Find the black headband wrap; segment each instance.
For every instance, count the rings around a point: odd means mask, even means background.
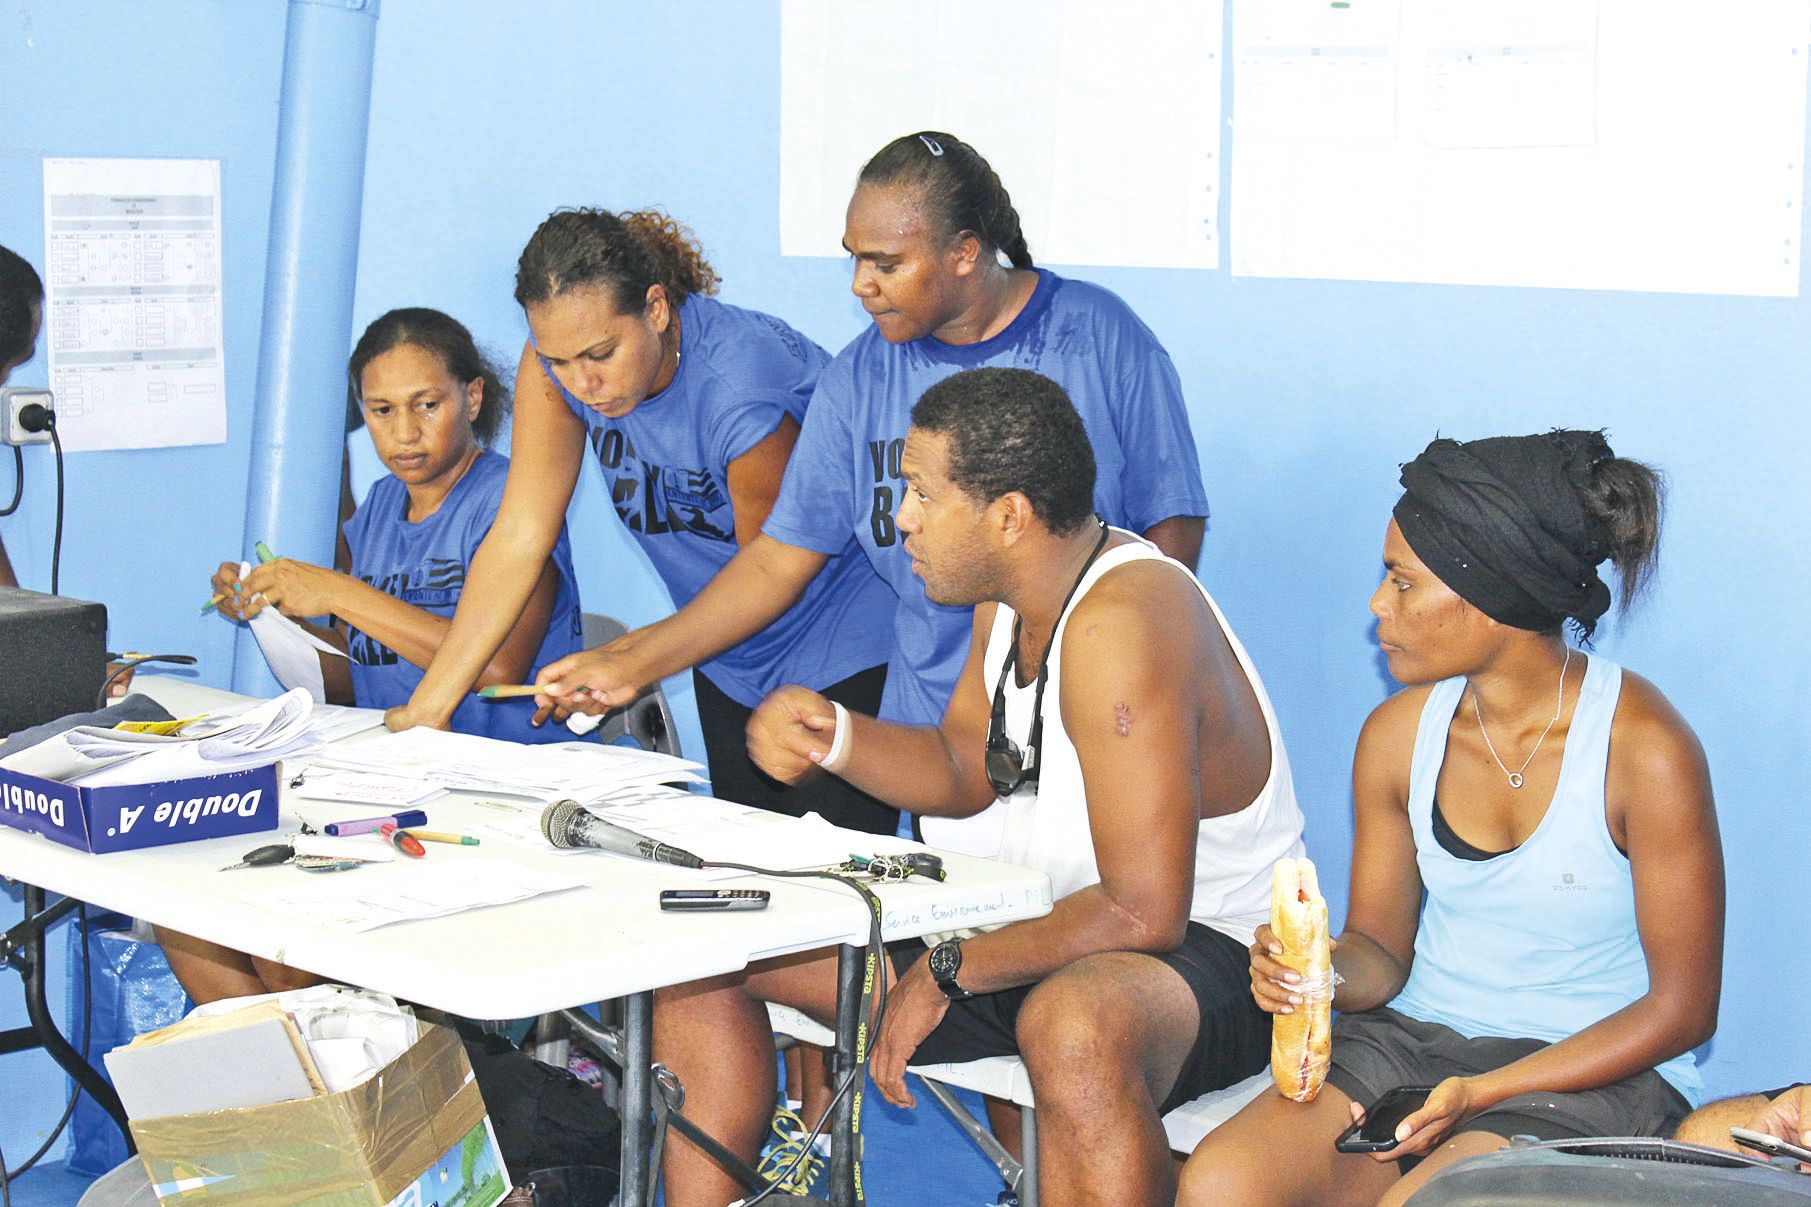
[[[1609,532],[1584,503],[1594,466],[1615,456],[1600,431],[1555,431],[1539,435],[1489,438],[1465,443],[1436,438],[1418,458],[1401,467],[1404,492],[1393,513],[1402,535],[1423,563],[1457,594],[1499,623],[1537,632],[1552,632],[1570,618],[1586,638],[1610,604],[1610,592],[1595,568],[1610,554]]]

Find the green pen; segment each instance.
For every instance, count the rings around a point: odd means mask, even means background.
[[[254,544],[254,551],[261,564],[268,564],[278,559],[265,542],[259,541]],[[223,602],[228,596],[223,593],[216,596],[200,608],[200,613],[204,614],[215,609],[219,603]]]

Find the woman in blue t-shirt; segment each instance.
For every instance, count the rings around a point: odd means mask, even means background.
[[[369,325],[348,363],[349,387],[379,456],[389,470],[344,527],[351,560],[349,574],[286,558],[256,567],[241,579],[237,562],[222,563],[211,582],[222,615],[243,621],[272,605],[350,656],[320,655],[329,702],[388,708],[405,700],[446,634],[467,566],[497,511],[509,462],[486,449],[508,407],[508,392],[463,325],[436,309],[408,308],[390,311]],[[540,565],[529,603],[479,682],[518,683],[539,667],[580,647],[580,614],[564,530]],[[320,983],[313,974],[159,926],[156,933],[175,975],[196,1004]],[[454,730],[531,742],[570,737],[561,730],[530,727],[531,709],[467,697],[453,715]],[[333,627],[318,626],[306,617],[334,617]]]
[[[410,308],[390,311],[369,325],[349,360],[350,387],[380,459],[391,472],[377,481],[343,529],[351,561],[346,573],[286,558],[256,567],[241,582],[238,563],[223,563],[211,583],[226,616],[247,619],[268,604],[306,625],[349,657],[320,656],[329,701],[386,709],[406,701],[442,643],[463,590],[468,566],[497,515],[510,462],[487,448],[508,406],[508,392],[463,325],[437,310]],[[527,603],[474,685],[525,683],[539,668],[580,648],[581,616],[567,538],[563,528],[537,562]],[[451,716],[451,729],[527,743],[570,738],[562,729],[531,724],[534,710],[523,702],[487,702],[468,692]],[[304,618],[334,617],[332,628],[313,625]]]
[[[688,233],[663,213],[576,209],[554,213],[535,232],[519,259],[516,294],[532,333],[518,373],[510,483],[493,534],[479,551],[458,624],[475,623],[438,657],[405,716],[410,723],[438,723],[454,690],[463,690],[518,604],[523,578],[558,530],[587,450],[603,471],[614,509],[659,573],[678,607],[686,606],[759,530],[773,504],[826,353],[776,317],[716,301],[717,277]],[[790,789],[760,775],[746,754],[744,731],[751,710],[770,689],[798,681],[852,708],[872,710],[882,693],[894,598],[849,538],[817,560],[822,571],[782,614],[724,635],[722,646],[696,665],[694,680],[714,794],[723,798],[798,816],[813,810],[836,824],[878,833],[894,832],[897,813],[828,774]]]

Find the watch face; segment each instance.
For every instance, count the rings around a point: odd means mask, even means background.
[[[938,981],[953,979],[959,970],[961,963],[961,951],[958,944],[951,942],[944,942],[932,949],[929,961],[929,970]]]

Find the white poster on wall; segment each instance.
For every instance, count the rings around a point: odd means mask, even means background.
[[[909,8],[876,0],[781,0],[781,252],[787,255],[840,256],[845,212],[860,166],[893,137],[927,129],[950,132],[976,148],[993,166],[1011,195],[1034,259],[1043,263],[1217,268],[1223,8],[1219,0],[1127,0],[1109,9],[1085,0],[931,0]]]
[[[44,161],[45,275],[44,336],[60,437],[66,452],[222,443],[226,437],[226,406],[222,328],[220,165],[218,160],[48,158]]]
[[[1236,0],[1233,15],[1232,269],[1236,275],[1780,296],[1798,295],[1810,1],[1756,0],[1711,8],[1684,0],[1530,0],[1512,5],[1475,0]]]

